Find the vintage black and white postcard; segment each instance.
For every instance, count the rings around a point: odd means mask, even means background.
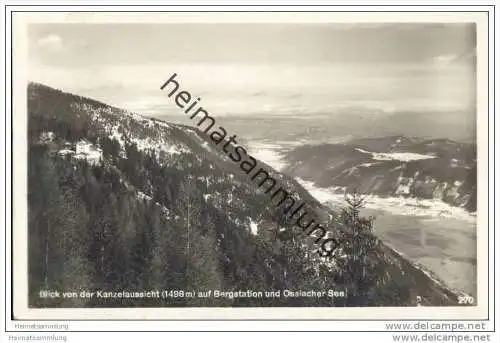
[[[214,13],[112,13],[48,13],[18,13],[13,16],[13,164],[14,168],[13,267],[13,314],[20,319],[132,319],[136,318],[189,319],[320,319],[421,318],[476,319],[488,316],[489,283],[488,168],[488,90],[487,15],[479,13]]]

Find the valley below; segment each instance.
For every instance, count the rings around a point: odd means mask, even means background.
[[[476,296],[477,263],[476,256],[477,251],[475,201],[475,170],[474,149],[472,145],[443,140],[431,140],[424,143],[414,138],[414,143],[404,136],[349,140],[335,144],[313,144],[297,146],[292,143],[276,144],[272,142],[252,143],[252,152],[261,159],[276,168],[293,176],[319,201],[335,211],[345,206],[344,195],[346,191],[357,190],[364,195],[365,205],[361,215],[375,217],[373,232],[389,246],[424,270],[441,280],[452,289]],[[368,149],[378,151],[371,154]]]

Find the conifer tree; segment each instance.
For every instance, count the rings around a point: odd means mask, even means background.
[[[373,234],[373,217],[365,218],[359,214],[364,204],[365,199],[355,191],[345,195],[345,200],[348,206],[342,210],[341,217],[344,224],[343,236],[341,240],[344,242],[343,251],[344,255],[340,262],[340,273],[341,279],[347,290],[348,296],[347,303],[353,305],[362,305],[369,301],[368,295],[373,287],[376,286],[378,279],[376,263],[377,259],[375,255],[379,241]]]

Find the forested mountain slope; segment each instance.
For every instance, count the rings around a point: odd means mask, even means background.
[[[397,196],[439,200],[454,206],[462,207],[471,212],[476,211],[477,175],[476,148],[475,144],[456,142],[445,139],[428,140],[399,136],[357,139],[341,144],[328,144],[301,146],[289,151],[286,155],[287,166],[284,170],[286,174],[314,182],[320,187],[357,188],[360,192],[384,197]]]
[[[424,305],[456,305],[456,295],[381,243],[368,232],[356,236],[354,229],[364,227],[367,221],[350,218],[348,213],[333,213],[323,207],[293,180],[269,168],[272,174],[313,208],[316,215],[337,229],[333,233],[342,243],[331,259],[319,258],[303,234],[270,201],[269,197],[198,130],[143,117],[95,101],[59,91],[40,84],[30,84],[28,88],[28,162],[29,304],[33,307],[216,306],[410,306],[420,296]],[[198,291],[213,290],[234,291],[243,290],[266,291],[285,290],[344,290],[347,297],[215,298],[182,297],[162,299],[96,299],[68,298],[44,299],[39,296],[39,290],[77,291],[82,290],[118,291],[171,290]]]

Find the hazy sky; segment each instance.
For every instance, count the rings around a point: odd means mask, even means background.
[[[31,25],[29,32],[31,53],[30,60],[41,64],[73,67],[109,64],[134,64],[174,62],[249,63],[352,63],[426,63],[430,61],[443,61],[471,53],[475,46],[475,32],[473,24],[279,24],[53,24]]]
[[[32,24],[29,28],[29,79],[145,114],[156,115],[164,113],[167,100],[159,88],[174,72],[178,74],[183,87],[200,96],[213,112],[222,115],[233,113],[278,113],[285,114],[332,113],[342,105],[375,109],[374,113],[387,113],[415,111],[461,111],[469,115],[457,119],[469,124],[475,114],[475,24],[282,24],[260,24]],[[258,94],[260,99],[250,98]]]

